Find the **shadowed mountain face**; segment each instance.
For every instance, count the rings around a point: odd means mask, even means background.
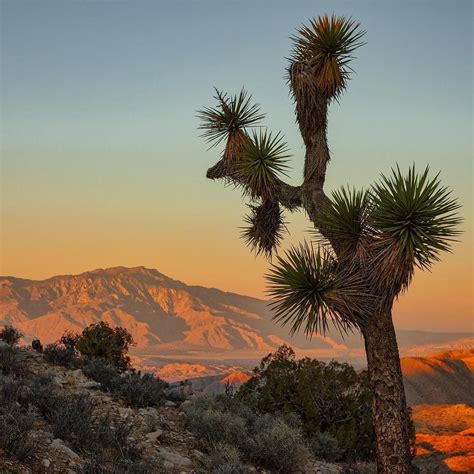
[[[407,357],[401,359],[402,369],[404,376],[408,405],[429,404],[463,404],[474,406],[474,349],[467,350],[436,354],[426,357]]]
[[[87,325],[103,320],[114,326],[123,326],[131,332],[137,344],[133,350],[134,362],[142,368],[151,368],[163,365],[163,360],[172,363],[215,361],[232,361],[230,365],[243,360],[251,361],[250,365],[283,343],[293,346],[299,356],[346,359],[360,366],[365,364],[362,338],[357,334],[351,334],[344,338],[334,332],[325,337],[317,335],[310,340],[301,335],[290,338],[287,330],[272,323],[271,315],[266,302],[258,299],[198,286],[190,286],[170,278],[153,269],[116,267],[88,272],[78,275],[56,276],[46,280],[37,281],[8,277],[0,277],[0,324],[13,324],[24,333],[27,342],[36,337],[44,343],[54,342],[67,330],[80,331]],[[473,335],[468,333],[452,334],[430,333],[418,331],[398,331],[401,353],[417,355],[461,346],[472,347]],[[186,374],[185,366],[179,368]]]

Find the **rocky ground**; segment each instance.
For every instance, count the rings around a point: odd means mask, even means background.
[[[88,393],[94,398],[97,413],[110,414],[111,430],[119,420],[129,421],[133,428],[128,437],[129,443],[142,450],[146,458],[157,467],[142,472],[172,473],[200,473],[211,472],[206,461],[206,453],[201,450],[201,443],[185,427],[185,413],[171,400],[165,401],[164,405],[156,408],[152,407],[133,409],[114,399],[108,394],[100,390],[100,384],[87,378],[80,369],[72,370],[46,363],[42,355],[27,349],[22,349],[18,352],[23,364],[32,372],[38,374],[52,374],[54,387],[61,393]],[[4,458],[0,451],[0,472],[31,473],[74,473],[91,472],[86,470],[88,460],[79,452],[75,452],[67,442],[53,436],[51,427],[42,417],[37,417],[32,434],[37,448],[35,454],[22,463],[14,460]],[[334,465],[312,460],[304,473],[325,473],[329,474],[342,472],[342,468]],[[265,473],[262,469],[250,468],[250,472]]]

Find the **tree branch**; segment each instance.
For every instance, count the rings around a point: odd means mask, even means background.
[[[279,185],[276,191],[275,198],[282,206],[291,211],[295,210],[302,206],[301,187],[299,186],[293,186],[286,183],[279,179]],[[231,166],[222,158],[213,166],[208,169],[206,175],[207,179],[225,179],[235,183],[244,185],[244,184],[238,174],[233,171]]]

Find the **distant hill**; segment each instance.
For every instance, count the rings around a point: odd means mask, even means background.
[[[413,407],[412,415],[416,428],[417,454],[416,463],[423,473],[442,473],[457,472],[470,473],[474,472],[474,408],[463,404],[454,405],[420,405]]]
[[[469,349],[436,354],[426,357],[406,357],[401,359],[402,369],[404,376],[408,405],[431,404],[465,404],[474,406],[474,349]]]
[[[12,324],[24,332],[27,343],[38,336],[44,344],[56,341],[66,330],[80,331],[87,325],[103,320],[126,328],[132,333],[137,345],[132,349],[133,362],[142,369],[159,371],[163,377],[172,380],[229,372],[232,367],[248,369],[264,356],[284,343],[293,346],[299,356],[308,356],[326,360],[333,358],[350,361],[360,368],[365,365],[363,342],[358,333],[343,338],[335,332],[324,336],[316,336],[309,340],[302,335],[288,337],[288,330],[272,323],[272,315],[265,301],[216,289],[189,285],[170,278],[155,269],[115,267],[87,272],[77,275],[62,275],[39,281],[10,277],[0,277],[0,325]],[[402,355],[417,355],[463,347],[474,347],[474,333],[440,333],[398,330],[397,334]]]

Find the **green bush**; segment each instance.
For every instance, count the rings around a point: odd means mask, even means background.
[[[3,329],[1,330],[0,331],[0,339],[8,344],[13,345],[17,344],[19,340],[23,337],[23,334],[13,327],[9,325],[5,325]]]
[[[79,362],[75,351],[69,348],[64,346],[61,343],[57,342],[52,344],[49,344],[44,348],[43,353],[46,361],[54,365],[58,365],[70,368],[76,367]]]
[[[195,409],[191,407],[186,407],[187,419],[189,429],[199,437],[203,441],[211,445],[220,442],[239,447],[245,439],[247,431],[245,420],[238,416],[227,411],[222,411],[215,408],[210,408],[205,410]]]
[[[131,334],[125,329],[120,327],[112,328],[105,322],[99,322],[84,329],[82,333],[75,342],[75,346],[80,353],[85,356],[91,358],[102,358],[113,364],[120,370],[125,370],[130,369],[130,359],[127,354],[130,346],[134,344]]]
[[[165,399],[164,390],[168,384],[153,374],[142,374],[139,372],[126,372],[120,378],[120,383],[114,393],[119,397],[129,406],[138,408],[161,405]]]
[[[209,451],[209,455],[207,458],[206,464],[208,472],[215,474],[246,474],[250,471],[241,463],[241,455],[238,449],[233,446],[221,442],[212,446],[212,447]]]
[[[99,358],[93,358],[84,360],[82,367],[83,372],[89,377],[101,384],[101,389],[110,392],[115,398],[119,398],[129,406],[138,408],[161,405],[165,399],[165,395],[164,391],[168,384],[155,375],[132,370],[124,372],[120,372],[118,368],[105,359]]]
[[[121,383],[120,372],[118,368],[103,358],[93,358],[91,359],[85,359],[82,364],[81,368],[86,376],[101,384],[101,389],[113,393],[118,391]]]
[[[0,405],[0,407],[0,449],[6,457],[22,460],[34,454],[37,448],[34,438],[31,435],[35,420],[35,411],[31,408],[24,408],[16,404]]]
[[[345,458],[352,459],[373,459],[375,448],[375,438],[372,422],[372,397],[366,372],[357,373],[350,364],[333,361],[326,363],[314,359],[306,358],[297,361],[294,352],[289,346],[282,346],[274,354],[270,354],[261,361],[259,367],[255,368],[251,379],[241,386],[236,397],[258,412],[278,414],[284,417],[292,416],[296,422],[295,413],[300,418],[305,436],[309,438],[320,433],[327,433],[337,440]]]
[[[23,360],[21,360],[20,354],[17,348],[10,345],[0,346],[0,373],[4,375],[14,374],[18,375],[22,375],[26,370],[25,365]]]
[[[291,472],[295,469],[303,469],[308,460],[309,452],[306,446],[301,430],[296,427],[290,427],[282,418],[267,414],[260,417],[254,413],[239,400],[222,395],[213,396],[209,395],[197,395],[183,406],[186,414],[187,427],[199,439],[203,442],[205,448],[209,450],[214,463],[212,472],[225,473],[234,473],[249,472],[239,459],[248,459],[259,466],[270,469],[274,472]],[[232,447],[232,449],[222,449],[222,457],[217,450],[219,446]]]
[[[302,433],[297,429],[288,426],[282,419],[267,415],[257,420],[253,429],[254,433],[251,443],[249,443],[251,459],[257,464],[274,472],[285,473],[304,470],[305,465],[308,461],[310,454],[306,446]]]
[[[327,433],[317,433],[310,438],[308,445],[312,452],[316,458],[325,460],[330,462],[334,462],[340,460],[343,456],[343,451],[339,445],[338,440],[333,436]]]
[[[91,396],[87,394],[77,393],[68,393],[64,394],[56,394],[51,396],[49,405],[47,406],[44,414],[46,419],[50,422],[55,436],[71,443],[74,449],[87,452],[94,446],[93,413],[95,404]]]

